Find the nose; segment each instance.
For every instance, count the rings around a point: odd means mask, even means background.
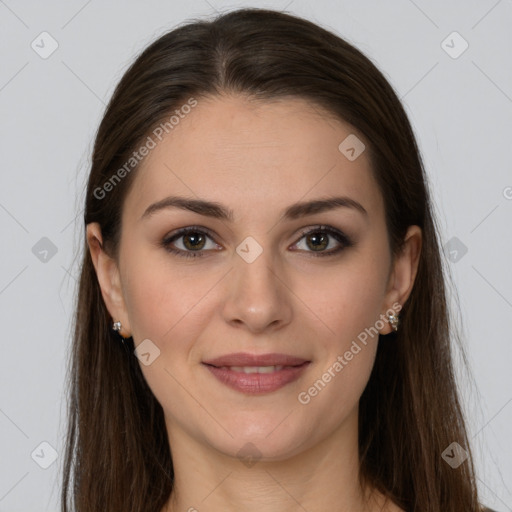
[[[292,294],[283,269],[275,264],[270,250],[264,250],[253,262],[248,262],[237,254],[234,255],[234,267],[230,273],[227,290],[227,295],[222,312],[225,321],[236,327],[242,327],[253,333],[279,329],[290,323],[292,316]]]

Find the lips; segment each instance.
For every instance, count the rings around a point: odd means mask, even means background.
[[[284,354],[267,354],[259,355],[244,353],[235,353],[202,362],[206,368],[221,382],[229,387],[245,394],[263,394],[275,391],[296,380],[304,373],[310,362],[306,359]]]

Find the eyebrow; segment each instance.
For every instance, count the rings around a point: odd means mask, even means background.
[[[201,215],[226,221],[233,222],[234,218],[234,211],[216,202],[175,196],[169,196],[149,206],[139,220],[147,219],[157,212],[171,208],[176,208],[193,212]],[[368,212],[360,203],[353,199],[345,196],[341,196],[322,199],[317,199],[305,202],[294,203],[285,209],[282,215],[285,220],[293,220],[310,215],[344,207],[353,209],[368,217]]]

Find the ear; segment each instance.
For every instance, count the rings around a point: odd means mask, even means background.
[[[399,304],[401,308],[408,298],[412,290],[417,273],[422,244],[422,232],[419,226],[414,225],[409,227],[405,237],[404,244],[401,252],[396,256],[390,276],[384,304],[387,312],[388,309],[394,310],[397,317],[399,309],[395,306]],[[392,327],[387,320],[387,315],[384,313],[386,319],[385,326],[379,332],[382,334],[387,334],[393,331]]]
[[[119,269],[116,261],[112,258],[104,251],[102,239],[101,228],[98,223],[89,223],[87,226],[87,241],[91,256],[105,304],[114,321],[120,321],[122,326],[120,333],[123,337],[129,337],[131,332],[129,321],[121,285]]]

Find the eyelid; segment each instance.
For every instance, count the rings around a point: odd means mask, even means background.
[[[169,249],[170,244],[183,236],[188,234],[192,232],[198,232],[203,234],[209,237],[215,244],[220,245],[216,240],[216,237],[211,230],[205,227],[197,225],[190,225],[176,230],[164,236],[164,237],[160,243],[165,249],[171,252],[182,253],[197,253],[208,252],[208,250],[188,251],[184,251],[180,249]]]
[[[345,249],[355,245],[351,237],[341,230],[332,226],[323,224],[318,224],[301,229],[298,240],[293,245],[297,244],[306,236],[313,233],[320,232],[327,233],[330,237],[335,239],[342,246],[337,248],[328,251],[305,251],[314,256],[326,256],[338,254]]]

